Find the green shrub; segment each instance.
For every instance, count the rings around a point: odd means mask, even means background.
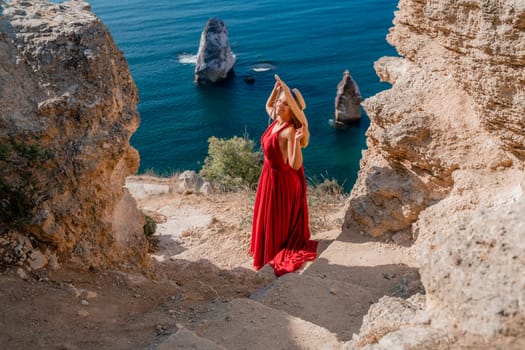
[[[148,243],[148,252],[151,253],[158,251],[160,242],[159,237],[154,235],[155,231],[156,231],[157,225],[153,218],[150,216],[146,214],[144,214],[145,219],[145,223],[143,227],[143,231],[145,236]]]
[[[259,178],[263,160],[262,152],[258,151],[254,151],[254,141],[245,136],[243,137],[234,136],[232,139],[220,139],[216,137],[210,137],[208,140],[209,144],[208,155],[205,160],[202,168],[199,174],[209,181],[219,185],[224,191],[229,191],[247,187],[252,189],[257,183]]]
[[[9,158],[11,151],[11,147],[10,149],[9,145],[0,142],[0,161],[4,160],[8,158]]]
[[[45,168],[44,164],[48,161],[53,158],[52,152],[41,145],[38,138],[28,142],[22,141],[16,141],[12,139],[0,140],[0,225],[14,226],[18,228],[23,226],[31,216],[34,209],[38,207],[45,199],[45,189],[43,185],[38,183],[35,175],[40,169]]]
[[[29,144],[27,143],[19,142],[13,144],[14,149],[16,150],[20,157],[25,158],[28,162],[43,161],[48,160],[53,158],[53,154],[48,150],[44,149],[38,142]]]
[[[335,201],[346,200],[349,194],[345,193],[343,185],[339,184],[337,180],[333,178],[331,180],[328,176],[328,174],[322,174],[319,176],[310,177],[307,179],[308,189],[308,193],[307,197],[310,206],[321,206],[328,205]]]
[[[307,176],[307,182],[308,186],[312,191],[329,195],[334,196],[345,196],[344,183],[340,185],[336,178],[330,178],[327,171],[323,174],[317,174],[313,176]]]
[[[319,183],[315,185],[316,189],[317,190],[328,195],[336,196],[340,196],[344,195],[344,189],[342,185],[340,185],[336,179],[324,179],[324,181]]]
[[[156,230],[156,223],[153,218],[148,215],[145,215],[145,220],[146,222],[144,226],[143,225],[143,230],[146,237],[151,238],[154,234]]]

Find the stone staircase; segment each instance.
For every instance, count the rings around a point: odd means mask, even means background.
[[[247,298],[239,298],[218,306],[212,311],[193,333],[183,327],[156,348],[160,350],[182,349],[207,350],[217,349],[238,350],[279,349],[294,350],[310,349],[323,350],[342,349],[345,343],[352,339],[353,333],[358,333],[364,316],[371,305],[385,295],[395,295],[407,298],[410,294],[410,285],[419,281],[418,270],[411,266],[405,248],[368,240],[364,237],[343,231],[319,256],[314,262],[308,263],[298,272],[285,275],[274,279],[272,283]],[[274,273],[270,268],[264,267],[259,273]]]

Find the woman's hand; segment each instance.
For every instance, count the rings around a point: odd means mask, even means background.
[[[275,106],[275,101],[280,93],[281,89],[281,83],[278,79],[275,83],[274,87],[266,103],[266,109],[267,113],[271,119],[275,119],[276,118],[274,106]]]
[[[295,140],[298,141],[305,135],[305,128],[307,128],[307,126],[304,126],[303,124],[303,126],[297,129],[296,130],[295,136]]]
[[[273,91],[274,90],[276,90],[278,92],[282,90],[281,81],[279,80],[277,80],[274,85]]]
[[[303,160],[301,148],[301,144],[300,140],[305,134],[305,130],[307,130],[307,126],[303,125],[303,126],[295,130],[295,134],[294,132],[289,133],[288,144],[288,161],[290,165],[293,169],[298,170],[302,166]],[[289,128],[293,130],[293,127]]]

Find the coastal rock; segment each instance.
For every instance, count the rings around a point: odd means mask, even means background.
[[[40,251],[35,249],[35,250],[30,251],[29,254],[28,263],[32,270],[36,270],[40,269],[44,267],[48,264],[48,260],[46,256],[41,252]]]
[[[359,89],[356,83],[353,79],[348,70],[345,69],[342,80],[338,83],[337,92],[335,99],[335,125],[342,125],[354,123],[361,119],[361,110],[360,106],[362,99]]]
[[[255,83],[255,77],[254,77],[251,75],[245,75],[243,78],[243,79],[247,84],[251,85]]]
[[[486,198],[489,206],[483,204],[469,210],[462,210],[456,206],[461,203],[456,194],[438,203],[434,209],[423,212],[417,224],[419,235],[416,254],[421,268],[422,281],[430,297],[427,303],[427,312],[431,317],[433,326],[441,328],[451,327],[463,333],[480,335],[489,338],[499,335],[520,336],[523,341],[525,314],[525,307],[522,302],[525,295],[525,277],[522,272],[525,265],[525,242],[522,237],[525,232],[525,221],[523,215],[525,208],[524,184],[515,188],[498,187],[499,195],[493,194],[493,200]],[[434,218],[438,215],[444,215],[438,227]]]
[[[141,264],[146,254],[146,243],[143,232],[144,219],[124,185],[125,178],[137,171],[139,160],[137,151],[130,146],[129,139],[138,126],[139,120],[137,109],[138,94],[123,54],[115,45],[108,30],[83,1],[71,1],[58,4],[46,1],[28,1],[15,0],[2,3],[3,14],[0,18],[0,143],[0,176],[2,196],[1,226],[19,227],[24,236],[29,233],[59,257],[61,261],[72,261],[83,267],[98,267],[115,264]]]
[[[413,242],[411,249],[417,258],[426,295],[424,311],[429,323],[424,325],[409,324],[385,335],[374,345],[360,344],[368,349],[402,349],[498,348],[519,349],[525,347],[525,307],[523,303],[525,286],[523,251],[525,247],[519,237],[525,230],[522,214],[525,209],[525,102],[523,91],[525,84],[525,3],[513,1],[477,0],[462,2],[439,0],[431,3],[414,0],[401,0],[388,40],[403,57],[382,57],[374,66],[380,79],[392,83],[391,88],[365,100],[363,106],[371,120],[358,178],[350,196],[345,221],[345,228],[389,240],[409,234]]]
[[[236,59],[230,47],[227,28],[222,20],[215,18],[208,19],[208,21],[201,35],[200,42],[195,69],[195,81],[198,83],[217,83],[225,80],[233,75],[233,69]]]
[[[525,85],[525,19],[525,3],[521,1],[507,0],[503,1],[491,0],[478,0],[463,2],[458,2],[451,0],[440,0],[427,5],[415,0],[403,0],[398,3],[400,11],[396,13],[395,26],[387,38],[390,43],[396,46],[401,55],[421,66],[428,64],[434,69],[440,68],[441,72],[448,74],[448,79],[454,79],[474,100],[473,106],[478,114],[483,127],[503,143],[502,148],[524,161],[525,157],[525,122],[523,115],[525,104],[523,89]]]
[[[344,348],[348,350],[353,349],[358,349],[362,346],[368,344],[375,343],[385,335],[391,332],[396,331],[402,326],[409,325],[419,312],[420,313],[425,304],[425,297],[420,294],[416,294],[408,299],[397,298],[386,296],[382,297],[378,302],[372,305],[367,315],[363,318],[363,322],[360,329],[359,336],[355,334],[352,340]]]
[[[196,192],[200,192],[206,194],[208,194],[211,190],[210,184],[202,177],[194,171],[187,170],[180,174],[178,178],[178,192],[187,194]]]

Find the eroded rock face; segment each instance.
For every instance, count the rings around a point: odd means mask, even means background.
[[[391,349],[397,347],[408,349],[487,348],[491,343],[511,349],[525,347],[525,283],[523,250],[525,185],[525,3],[511,0],[433,1],[401,0],[388,39],[403,57],[385,57],[376,62],[375,68],[380,78],[391,83],[392,88],[365,100],[363,105],[371,120],[367,141],[368,148],[363,154],[359,176],[351,195],[345,225],[369,235],[388,237],[407,233],[416,241],[412,247],[420,265],[420,271],[426,292],[425,323],[409,322],[395,332],[389,333],[369,349]]]
[[[72,261],[84,266],[99,267],[115,263],[139,263],[145,258],[146,248],[142,227],[145,220],[124,185],[125,178],[138,170],[139,154],[129,145],[129,139],[140,123],[136,108],[138,94],[122,52],[118,50],[105,26],[90,12],[88,4],[82,1],[72,1],[59,4],[42,1],[28,1],[14,0],[3,5],[3,14],[0,19],[0,172],[4,197],[1,208],[7,210],[2,218],[3,224],[34,236],[57,252],[62,260]],[[16,205],[20,202],[24,205],[22,211]]]
[[[401,327],[409,323],[421,310],[425,303],[425,297],[420,294],[416,294],[407,299],[404,299],[385,296],[380,299],[370,307],[368,314],[364,316],[360,331],[359,336],[354,334],[354,338],[350,341],[351,346],[346,346],[351,349],[359,349],[361,346],[373,343],[377,343],[383,336],[391,332],[396,331]]]
[[[400,53],[408,59],[421,65],[425,62],[437,61],[432,67],[439,66],[447,71],[463,90],[469,94],[475,102],[473,106],[484,128],[501,141],[505,151],[511,152],[521,160],[525,161],[525,120],[522,115],[525,108],[525,28],[525,5],[524,1],[508,0],[503,1],[489,0],[462,1],[442,0],[428,3],[412,0],[401,0],[399,4],[400,11],[396,14],[395,27],[387,39],[397,47]],[[433,43],[429,43],[429,38],[433,38]]]
[[[200,42],[195,69],[195,81],[198,83],[217,83],[225,80],[233,74],[233,67],[236,60],[231,50],[229,42],[228,33],[226,26],[222,20],[215,18],[208,19],[208,21],[201,35]]]

